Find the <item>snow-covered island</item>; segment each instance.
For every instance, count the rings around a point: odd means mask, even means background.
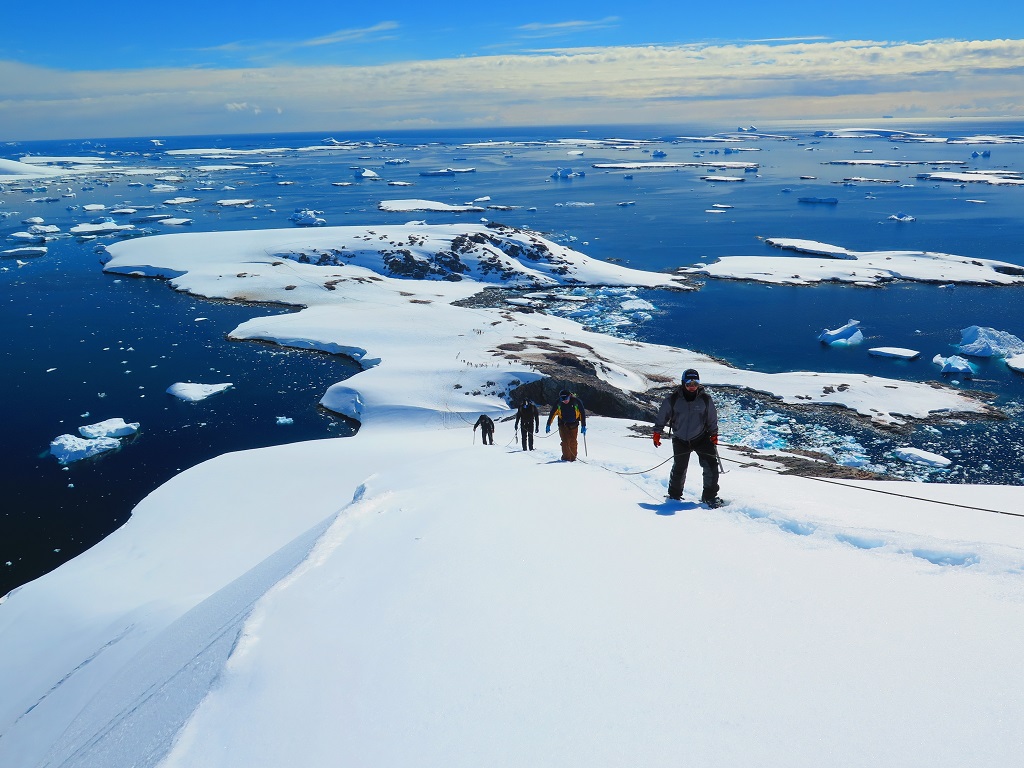
[[[1024,268],[1012,263],[924,251],[877,251],[857,252],[836,245],[792,238],[765,238],[766,243],[781,249],[797,252],[800,256],[731,256],[722,258],[714,263],[681,268],[676,272],[681,276],[694,275],[788,285],[809,285],[826,281],[867,286],[874,286],[898,280],[920,282],[995,285],[1024,285]]]
[[[721,445],[725,507],[711,510],[694,502],[701,473],[692,466],[683,502],[664,501],[670,447],[655,448],[645,431],[654,393],[668,391],[686,367],[697,367],[706,386],[753,389],[792,403],[840,406],[886,427],[939,415],[984,415],[988,406],[950,388],[854,374],[746,372],[688,350],[607,337],[535,308],[478,301],[483,286],[542,292],[581,285],[677,287],[676,278],[602,263],[531,232],[494,225],[412,225],[167,234],[110,244],[108,273],[165,277],[175,289],[213,298],[292,304],[299,311],[245,321],[231,337],[347,354],[364,370],[324,392],[323,406],[361,421],[357,435],[226,454],[182,472],[141,501],[127,524],[76,559],[9,594],[0,605],[0,765],[219,767],[306,765],[560,766],[961,764],[1012,765],[1019,757],[1024,669],[1005,645],[1024,632],[1024,489],[823,478],[786,474],[781,457]],[[535,452],[516,450],[508,401],[526,395],[546,403],[565,381],[578,388],[591,410],[582,462],[560,463],[556,437],[540,433]],[[471,426],[481,412],[497,420],[496,446],[480,446]]]

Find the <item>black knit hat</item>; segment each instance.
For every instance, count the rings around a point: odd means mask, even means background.
[[[683,384],[689,380],[693,380],[699,382],[700,380],[699,374],[697,370],[692,368],[684,370],[682,377]]]

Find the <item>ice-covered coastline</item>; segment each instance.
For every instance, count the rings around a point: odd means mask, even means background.
[[[106,272],[166,277],[176,289],[212,298],[290,304],[304,308],[296,313],[253,319],[236,328],[230,336],[348,355],[362,364],[364,372],[327,390],[321,405],[360,421],[399,409],[433,415],[508,408],[508,393],[569,360],[579,360],[601,384],[634,397],[675,383],[681,369],[699,367],[706,383],[764,393],[790,404],[842,406],[880,425],[893,426],[942,414],[986,414],[990,407],[951,388],[857,374],[798,372],[770,374],[733,368],[704,355],[677,348],[625,340],[587,331],[572,320],[510,306],[506,309],[456,306],[488,284],[507,286],[609,285],[676,286],[672,276],[629,269],[598,261],[527,231],[473,224],[432,225],[412,224],[395,227],[326,227],[317,229],[175,234],[110,244]]]

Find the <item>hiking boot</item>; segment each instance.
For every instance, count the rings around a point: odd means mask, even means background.
[[[719,497],[715,496],[710,498],[702,498],[702,503],[706,504],[708,508],[713,509],[723,506],[725,503],[725,501]]]

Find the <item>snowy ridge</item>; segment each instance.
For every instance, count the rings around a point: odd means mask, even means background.
[[[221,456],[182,473],[141,503],[129,523],[86,554],[12,595],[0,611],[0,639],[24,650],[0,656],[0,669],[14,684],[0,713],[0,759],[11,765],[187,767],[310,764],[329,758],[357,764],[477,764],[613,766],[624,753],[644,765],[669,764],[672,757],[793,765],[854,765],[865,756],[998,761],[1012,758],[1017,743],[987,728],[989,706],[1018,717],[1024,673],[1001,650],[1006,634],[1023,632],[1024,529],[1017,520],[866,492],[759,469],[726,448],[729,506],[712,512],[689,501],[670,507],[662,501],[667,467],[645,472],[666,454],[629,435],[628,422],[596,418],[591,423],[587,464],[558,464],[556,438],[541,439],[534,454],[502,447],[512,429],[499,421],[495,448],[473,445],[468,422],[445,429],[369,425],[352,439],[318,441]],[[971,505],[974,488],[892,483],[882,489]],[[993,487],[986,492],[987,505],[1020,509],[1021,488]],[[494,491],[497,476],[509,487],[543,490],[545,504]],[[775,738],[736,739],[733,724],[739,718]],[[900,738],[865,747],[864,733],[879,733],[883,723]],[[956,678],[937,677],[935,664],[957,664]],[[808,728],[829,730],[828,741],[802,738]],[[949,614],[971,618],[944,632]],[[940,699],[923,717],[920,696]],[[638,715],[621,721],[623,707]]]

